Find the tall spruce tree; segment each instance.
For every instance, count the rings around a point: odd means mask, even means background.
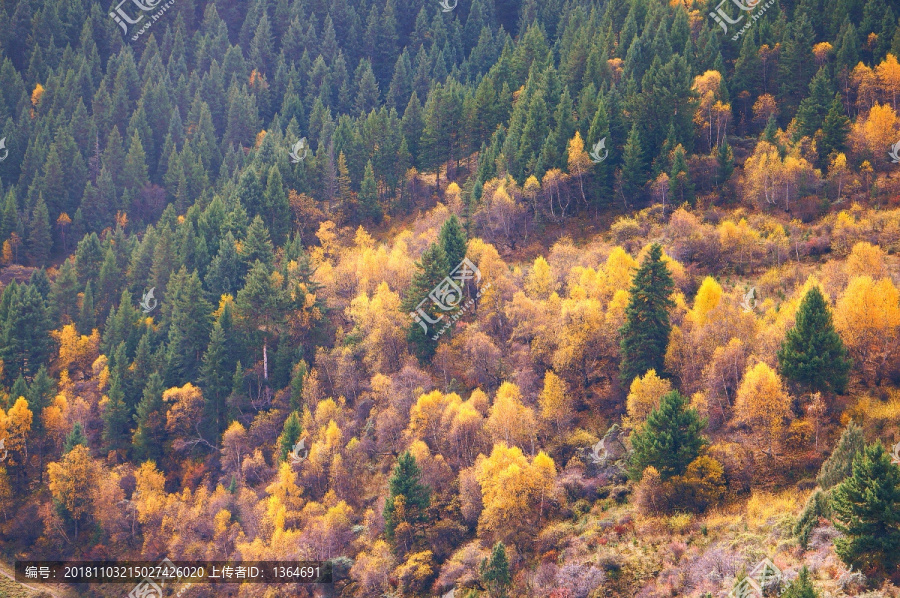
[[[439,238],[441,247],[447,256],[448,265],[450,269],[456,268],[466,255],[467,245],[467,241],[466,234],[456,215],[452,214],[445,222],[441,228]]]
[[[865,447],[865,440],[862,429],[852,420],[842,434],[835,448],[829,457],[821,466],[817,479],[818,484],[825,490],[829,490],[852,474],[852,465],[856,455],[863,451]]]
[[[833,490],[832,505],[835,516],[835,527],[845,535],[835,540],[835,548],[838,555],[846,564],[855,566],[858,570],[873,570],[880,574],[893,574],[900,565],[900,468],[891,462],[891,457],[878,440],[875,444],[868,446],[854,458],[852,475]]]
[[[430,505],[431,497],[431,488],[421,480],[421,470],[412,455],[408,450],[400,455],[394,467],[389,483],[389,493],[384,507],[385,533],[389,540],[395,540],[395,532],[403,531],[404,536],[415,536],[415,525],[425,521],[426,511]],[[404,529],[400,530],[401,525]]]
[[[361,183],[359,195],[360,215],[363,219],[369,220],[375,222],[380,222],[382,215],[382,209],[379,203],[377,189],[372,162],[369,160],[366,165],[363,178]]]
[[[648,465],[656,468],[664,480],[684,473],[691,462],[700,455],[701,450],[709,443],[702,433],[707,424],[707,420],[700,417],[696,410],[688,407],[688,399],[676,391],[671,391],[662,397],[658,408],[653,410],[648,417],[644,426],[632,432],[630,439],[634,450],[632,461],[632,475],[639,476]]]
[[[413,277],[403,308],[407,313],[416,313],[420,309],[425,312],[426,317],[418,316],[421,321],[426,325],[427,330],[417,321],[410,322],[406,339],[413,345],[414,354],[423,362],[428,360],[434,355],[436,344],[431,338],[443,324],[446,318],[438,307],[428,300],[428,295],[443,279],[447,275],[449,268],[447,256],[440,244],[434,243],[423,253],[421,260],[417,264],[418,271]]]
[[[134,418],[136,428],[132,437],[132,447],[136,461],[140,462],[151,460],[158,462],[162,456],[166,435],[165,427],[166,423],[165,407],[163,401],[164,384],[160,375],[154,372],[150,377],[143,391],[143,396],[137,406]]]
[[[126,437],[129,425],[129,413],[128,408],[124,401],[124,393],[120,376],[114,371],[111,377],[110,387],[103,412],[103,427],[102,436],[104,447],[107,451],[115,451],[124,450],[127,445]]]
[[[823,135],[819,150],[820,163],[825,164],[825,159],[833,152],[843,152],[847,150],[847,141],[852,123],[845,113],[839,93],[834,95],[822,126]]]
[[[73,425],[72,430],[67,435],[64,442],[63,455],[67,454],[76,446],[80,445],[88,448],[88,442],[83,429],[81,422],[77,421]]]
[[[286,461],[300,438],[302,431],[302,427],[298,413],[294,410],[285,421],[282,432],[278,438],[278,442],[279,462]]]
[[[665,372],[665,357],[671,326],[669,318],[668,309],[674,305],[670,297],[674,287],[673,281],[666,265],[662,259],[662,247],[658,244],[653,244],[647,256],[635,275],[630,292],[630,298],[626,313],[625,325],[620,329],[621,339],[620,345],[621,351],[620,378],[626,388],[634,378],[641,376],[651,369],[660,372]]]
[[[493,548],[490,557],[485,558],[480,565],[480,573],[481,581],[489,593],[492,598],[505,598],[508,594],[509,588],[511,584],[511,576],[509,568],[509,563],[504,543],[499,541]]]
[[[848,381],[848,375],[851,365],[847,350],[833,326],[831,313],[823,295],[817,287],[813,287],[805,295],[800,305],[794,327],[789,331],[778,353],[779,364],[783,374],[788,378],[812,391],[844,392]]]

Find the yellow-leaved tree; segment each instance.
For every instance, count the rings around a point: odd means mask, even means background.
[[[495,443],[500,442],[520,447],[530,446],[535,437],[536,427],[536,420],[534,411],[523,403],[520,388],[511,382],[504,382],[498,390],[487,421],[487,429]]]
[[[79,527],[88,521],[93,505],[93,496],[100,474],[100,468],[91,457],[88,449],[82,445],[77,445],[58,462],[48,463],[49,488],[55,502],[63,508],[74,526],[73,540],[77,541]]]
[[[836,305],[834,318],[835,326],[848,348],[856,366],[861,370],[864,379],[871,384],[879,384],[883,378],[896,364],[900,350],[900,292],[889,278],[883,278],[877,282],[869,276],[860,276],[852,279]]]
[[[580,190],[583,203],[587,204],[584,188],[583,181],[584,176],[589,172],[592,165],[590,158],[584,149],[584,144],[579,132],[576,131],[574,137],[569,141],[567,157],[568,172],[579,180]]]
[[[785,422],[791,415],[791,398],[785,390],[781,378],[770,366],[762,361],[747,370],[738,390],[735,407],[737,420],[750,426],[754,435],[768,442],[770,456],[775,456],[775,446],[781,434]]]
[[[167,389],[163,394],[163,402],[170,406],[166,413],[166,430],[176,438],[173,445],[177,450],[204,442],[199,429],[204,403],[201,389],[188,382],[185,386]]]
[[[26,441],[32,427],[33,415],[28,406],[27,400],[23,397],[18,397],[7,413],[0,409],[0,433],[4,439],[4,449],[8,452],[4,465],[16,468],[17,480],[22,473],[28,458]]]
[[[543,256],[539,256],[534,262],[532,271],[527,275],[525,286],[527,294],[531,297],[535,299],[545,300],[549,298],[550,294],[557,290],[558,285],[551,271],[550,265]]]
[[[481,487],[483,508],[479,519],[478,530],[479,535],[490,540],[507,540],[539,530],[543,516],[553,498],[553,487],[556,471],[554,460],[543,452],[538,453],[530,462],[518,447],[510,447],[502,442],[495,445],[489,457],[480,456],[476,464],[476,478]]]
[[[624,424],[632,429],[642,425],[652,410],[658,407],[661,397],[672,390],[671,384],[668,380],[660,378],[654,369],[650,369],[641,377],[637,377],[632,381],[626,403],[628,416]]]
[[[74,324],[67,324],[58,331],[51,331],[51,335],[59,342],[59,355],[55,365],[56,370],[66,370],[70,374],[76,371],[84,373],[89,371],[93,362],[99,357],[99,350],[100,336],[98,330],[94,329],[91,335],[78,335]]]
[[[562,430],[573,412],[572,398],[568,391],[565,382],[556,375],[552,370],[548,370],[545,375],[543,388],[539,400],[541,411],[541,418],[546,422],[551,422],[555,426],[557,434]]]

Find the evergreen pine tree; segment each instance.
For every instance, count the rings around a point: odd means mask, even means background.
[[[122,450],[126,447],[129,416],[128,409],[124,402],[124,393],[119,375],[113,370],[111,377],[110,387],[103,410],[103,430],[102,435],[105,451],[117,451]]]
[[[693,202],[694,190],[690,180],[684,148],[679,144],[674,148],[672,166],[669,175],[669,185],[673,204],[678,203]]]
[[[39,369],[33,380],[29,386],[26,396],[29,408],[34,413],[41,413],[50,403],[51,399],[55,394],[55,381],[50,377],[46,366],[41,364]],[[43,421],[40,420],[33,423],[33,429],[38,432],[43,432]]]
[[[290,384],[290,404],[292,410],[298,410],[302,403],[303,384],[307,373],[307,366],[305,361],[302,360],[294,366]]]
[[[407,340],[413,345],[414,353],[424,362],[432,357],[436,348],[436,343],[430,339],[444,323],[444,319],[438,307],[428,300],[428,295],[443,279],[449,271],[449,266],[446,254],[439,244],[433,243],[423,254],[421,259],[417,264],[418,271],[414,275],[406,298],[403,305],[403,310],[409,313],[417,313],[420,308],[427,316],[423,318],[420,313],[418,315],[427,330],[417,321],[411,322],[408,329]]]
[[[797,538],[800,545],[805,549],[807,548],[811,533],[819,523],[820,518],[831,518],[830,499],[830,493],[819,488],[818,487],[808,499],[804,508],[794,525],[793,533]]]
[[[51,286],[51,291],[48,303],[54,319],[66,324],[72,322],[77,314],[77,290],[78,284],[72,259],[65,259],[62,264]]]
[[[852,474],[852,465],[856,455],[863,451],[865,447],[865,440],[862,429],[855,422],[851,421],[843,432],[835,448],[829,457],[821,466],[817,479],[818,484],[825,490],[829,490],[841,482]]]
[[[508,591],[511,584],[511,576],[505,546],[502,542],[498,542],[493,548],[490,557],[484,559],[480,566],[480,575],[482,583],[485,587],[492,598],[504,598],[508,595]]]
[[[831,103],[823,122],[822,129],[823,135],[819,150],[819,155],[823,162],[833,152],[845,152],[847,149],[847,141],[850,131],[850,120],[845,113],[839,94],[836,94]]]
[[[277,165],[273,165],[269,172],[266,190],[264,195],[265,211],[265,220],[275,246],[283,245],[290,232],[291,217],[288,197],[284,190],[283,180]]]
[[[267,269],[271,269],[274,262],[274,250],[268,230],[260,217],[256,216],[248,227],[246,236],[243,243],[241,254],[246,264],[252,266],[256,261],[260,261]]]
[[[830,391],[842,393],[846,387],[851,364],[847,351],[833,326],[831,313],[823,295],[817,287],[813,287],[805,295],[798,310],[795,325],[787,334],[778,354],[779,363],[783,374],[788,378],[812,391]]]
[[[585,144],[592,148],[602,140],[605,140],[603,152],[608,151],[612,153],[615,149],[611,135],[607,101],[604,97],[599,104],[590,126]],[[593,167],[594,178],[600,198],[608,200],[613,187],[613,163],[611,155],[607,155],[605,159]]]
[[[38,199],[32,212],[29,222],[27,243],[28,257],[31,264],[40,267],[46,265],[50,254],[50,250],[52,241],[48,209],[41,195]]]
[[[411,453],[407,450],[399,456],[389,481],[389,493],[384,507],[385,533],[389,540],[395,540],[395,532],[403,531],[405,536],[414,534],[414,529],[407,529],[399,530],[400,526],[408,528],[425,521],[426,511],[430,505],[431,497],[431,489],[421,480],[421,471]]]
[[[9,403],[8,407],[15,403],[20,398],[24,398],[27,393],[27,385],[23,376],[19,375],[11,387],[8,399]]]
[[[6,195],[2,212],[2,217],[0,217],[0,243],[9,239],[11,234],[18,231],[19,227],[19,217],[17,209],[16,197],[13,186]]]
[[[441,228],[439,238],[440,245],[447,257],[448,266],[451,270],[461,263],[466,256],[467,244],[466,234],[456,215],[452,214],[444,223]]]
[[[203,394],[206,401],[207,420],[212,422],[214,427],[214,437],[218,438],[228,425],[226,401],[230,390],[230,378],[227,373],[227,368],[226,364],[227,356],[225,345],[225,333],[221,323],[217,320],[213,326],[209,344],[203,357],[200,372]]]
[[[283,462],[288,459],[299,440],[302,432],[302,426],[297,411],[293,411],[285,421],[282,432],[278,438],[277,443],[279,455],[279,462]]]
[[[96,233],[92,233],[86,236],[78,243],[75,254],[75,264],[79,283],[84,285],[91,281],[96,281],[99,275],[100,268],[104,257],[104,253],[99,238]]]
[[[835,527],[845,535],[836,539],[834,543],[837,554],[845,563],[864,571],[874,570],[881,574],[894,574],[900,562],[900,468],[891,462],[891,457],[878,440],[875,444],[868,446],[854,458],[852,475],[832,491],[832,505],[835,516]]]
[[[822,66],[810,83],[809,95],[802,100],[796,115],[798,127],[798,136],[813,136],[822,126],[831,105],[834,93],[833,86],[827,67]]]
[[[158,463],[163,454],[164,443],[166,435],[165,430],[166,418],[162,395],[164,390],[164,386],[161,376],[154,372],[150,377],[144,389],[142,398],[138,404],[134,418],[136,426],[132,439],[132,445],[135,461],[140,462],[151,460]]]
[[[45,303],[36,289],[31,285],[18,285],[17,289],[11,291],[4,321],[0,323],[0,357],[3,361],[5,375],[9,381],[20,375],[30,378],[46,363],[50,356],[51,347],[49,334],[51,327],[46,311]]]
[[[67,454],[76,446],[80,445],[88,448],[88,442],[83,430],[81,422],[76,421],[73,426],[72,430],[67,435],[64,442],[63,455]]]
[[[721,185],[728,181],[734,170],[734,157],[732,149],[725,138],[717,150],[717,161],[718,165],[717,174],[717,184]]]
[[[674,286],[668,268],[662,259],[662,247],[658,244],[654,244],[635,276],[630,291],[630,299],[626,311],[626,322],[620,330],[621,338],[620,344],[621,352],[620,378],[624,386],[628,387],[634,378],[644,375],[648,370],[653,369],[660,373],[665,371],[665,357],[671,325],[669,320],[668,309],[674,305],[670,298]]]
[[[637,126],[632,126],[626,143],[624,147],[624,151],[622,171],[623,183],[623,191],[627,197],[634,199],[637,197],[647,180],[647,176],[646,164],[644,158],[644,151],[639,131]]]
[[[683,475],[688,466],[708,443],[702,433],[707,424],[707,420],[700,417],[696,410],[688,407],[688,399],[676,391],[671,391],[662,397],[658,408],[653,410],[648,417],[643,427],[632,432],[630,439],[634,450],[632,463],[633,475],[639,476],[647,466],[652,466],[658,470],[663,480],[679,475]]]
[[[815,590],[810,577],[809,569],[804,565],[801,569],[798,576],[781,595],[781,598],[817,598],[818,594]]]
[[[380,222],[382,215],[382,209],[378,201],[377,185],[376,184],[372,162],[369,160],[366,165],[362,182],[360,187],[359,198],[360,214],[361,218],[375,222]]]

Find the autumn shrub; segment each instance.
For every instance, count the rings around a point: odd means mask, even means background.
[[[685,533],[691,526],[694,520],[693,515],[686,513],[678,513],[667,518],[666,523],[668,528],[672,533],[679,534]]]
[[[674,476],[668,480],[662,480],[660,474],[652,467],[647,468],[635,489],[635,502],[639,510],[646,514],[672,513],[680,511],[703,512],[710,506],[720,501],[725,496],[726,486],[722,464],[708,456],[700,456],[689,465],[684,475]]]
[[[843,417],[848,421],[852,420],[864,426],[867,431],[880,434],[895,426],[900,419],[900,392],[890,391],[888,400],[882,400],[867,394],[862,396],[852,405],[848,408]]]
[[[570,562],[559,568],[555,580],[558,588],[566,590],[565,596],[572,598],[588,598],[606,579],[606,575],[603,570],[593,565]]]
[[[696,512],[701,512],[721,500],[725,493],[726,487],[724,476],[724,469],[721,463],[708,456],[700,456],[688,466],[685,475],[673,477],[669,484],[671,489],[669,493],[672,498],[671,502],[683,509]]]
[[[431,550],[426,551],[416,552],[409,555],[405,562],[395,569],[393,573],[400,583],[405,591],[412,594],[417,594],[423,592],[435,575],[433,557]]]
[[[761,491],[754,491],[746,503],[746,510],[745,519],[751,529],[769,532],[778,531],[790,535],[795,519],[794,514],[799,508],[802,499],[794,489],[776,493]]]
[[[666,507],[666,496],[660,474],[655,468],[651,466],[645,469],[642,477],[636,486],[634,494],[635,496],[635,503],[639,511],[645,514],[656,514],[662,512]]]
[[[640,225],[636,219],[627,217],[621,217],[613,223],[609,229],[616,244],[624,246],[630,251],[634,251],[640,244],[639,238],[646,233],[646,229]]]

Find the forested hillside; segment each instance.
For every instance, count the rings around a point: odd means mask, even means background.
[[[889,0],[670,0],[247,0],[95,3],[84,0],[0,0],[0,553],[8,564],[17,559],[332,560],[338,573],[333,596],[486,598],[719,597],[743,587],[747,595],[900,597],[900,6]],[[311,596],[320,589],[246,584],[181,587],[184,596]],[[78,586],[72,596],[121,596],[125,586]],[[779,574],[763,577],[755,567],[767,558]]]

